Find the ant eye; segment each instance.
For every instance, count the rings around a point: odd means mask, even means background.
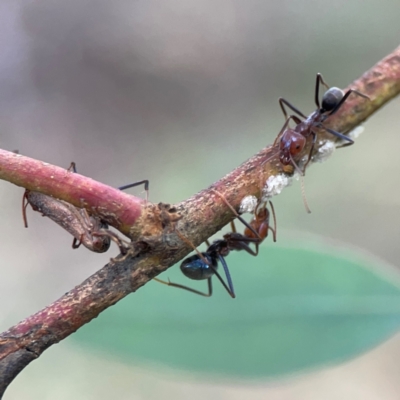
[[[325,112],[332,111],[338,104],[344,96],[344,92],[340,89],[336,87],[332,87],[323,95],[321,109],[320,111],[323,113]]]

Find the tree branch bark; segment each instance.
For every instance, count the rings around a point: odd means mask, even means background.
[[[5,151],[0,149],[0,178],[33,191],[39,192],[65,201],[77,207],[84,207],[91,214],[105,220],[132,240],[132,246],[126,256],[119,256],[52,304],[21,322],[0,335],[0,396],[23,368],[41,355],[44,350],[68,336],[97,316],[101,312],[129,294],[135,291],[161,272],[178,262],[192,250],[176,233],[176,229],[196,246],[215,233],[235,217],[217,192],[221,193],[237,210],[245,196],[253,195],[260,199],[269,178],[279,175],[291,177],[294,168],[279,164],[279,143],[264,149],[207,189],[174,206],[161,203],[157,205],[149,203],[75,173],[69,173],[64,169]],[[348,132],[364,121],[388,101],[400,93],[400,47],[349,86],[369,96],[370,101],[352,95],[338,113],[328,119],[324,125],[341,132]],[[318,153],[327,141],[333,142],[338,140],[325,132],[320,132],[313,153]],[[298,160],[307,155],[311,147],[310,143],[299,156]]]

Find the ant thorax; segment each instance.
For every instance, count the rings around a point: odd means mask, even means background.
[[[222,255],[220,256],[225,257],[230,253],[230,247],[229,249],[228,243],[226,239],[220,239],[215,241],[214,241],[208,249],[207,252],[213,256],[218,258],[218,255]],[[229,235],[230,234],[228,234],[224,236],[224,238]]]
[[[309,136],[310,135],[309,128],[310,126],[314,125],[316,121],[320,118],[321,114],[319,109],[318,109],[313,112],[303,121],[295,127],[295,130],[305,136]],[[301,125],[300,127],[298,126]]]

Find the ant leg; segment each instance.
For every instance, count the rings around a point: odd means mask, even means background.
[[[165,285],[182,289],[205,297],[211,297],[212,295],[212,284],[211,277],[207,279],[208,287],[208,293],[205,293],[189,287],[184,285],[177,284],[170,281],[165,281],[158,278],[153,278],[153,280],[154,280]]]
[[[82,243],[82,236],[84,235],[82,235],[79,241],[75,238],[73,240],[72,244],[72,248],[75,249],[79,248]]]
[[[231,244],[235,243],[235,247],[232,246],[232,250],[238,250],[236,251],[244,250],[248,253],[253,256],[257,256],[258,254],[258,246],[261,242],[263,240],[256,238],[251,238],[241,235],[241,237],[240,238],[236,238],[232,237],[229,239]],[[256,250],[255,251],[250,248],[247,244],[248,243],[254,243],[256,248]]]
[[[217,271],[213,266],[210,266],[214,273],[220,281],[231,297],[234,298],[236,297],[234,291],[232,280],[230,275],[229,270],[224,258],[222,255],[218,254],[219,259],[224,269],[225,275],[227,279],[228,285],[228,287],[220,275]]]
[[[144,184],[144,189],[146,192],[146,203],[148,200],[149,184],[149,180],[144,180],[140,181],[118,187],[119,190],[124,190]],[[73,171],[71,172],[77,173],[76,164],[75,162],[71,162],[71,164],[69,168],[68,167],[68,171]]]
[[[366,95],[358,91],[353,89],[349,89],[345,94],[343,97],[335,107],[328,115],[329,116],[330,116],[336,113],[341,107],[347,99],[351,93],[357,94],[357,95],[366,99],[370,100],[370,98]]]
[[[25,228],[28,228],[27,218],[26,211],[27,207],[29,203],[28,196],[27,198],[28,190],[25,190],[24,195],[23,193],[22,206],[22,212],[24,224]]]
[[[321,124],[316,126],[319,128],[321,128],[332,134],[337,137],[347,142],[349,142],[344,145],[340,146],[342,147],[347,146],[354,144],[354,142],[352,139],[345,135],[341,133],[326,127]]]
[[[144,189],[146,192],[146,202],[148,201],[149,193],[149,180],[143,180],[141,181],[140,181],[125,185],[118,187],[119,190],[124,190],[144,184]]]
[[[103,229],[98,230],[100,231],[94,232],[93,231],[92,236],[97,237],[107,237],[116,243],[120,250],[121,254],[126,255],[128,254],[129,246],[130,248],[130,243],[122,239],[116,234],[113,232],[109,230]]]
[[[70,172],[72,171],[73,173],[77,173],[76,164],[76,163],[72,161],[68,169],[66,170]]]
[[[273,146],[275,146],[287,128],[289,124],[290,120],[292,120],[298,125],[301,121],[298,117],[294,115],[290,115],[286,120],[284,124],[276,138],[273,144]],[[268,158],[267,160],[263,162],[263,164],[269,160]]]
[[[257,231],[241,217],[228,201],[225,197],[225,196],[220,193],[216,190],[215,189],[211,189],[211,191],[212,191],[221,197],[221,198],[230,209],[235,216],[237,218],[249,229],[252,231],[257,238],[261,239]]]
[[[287,128],[291,119],[291,117],[288,117],[285,122],[277,136],[273,144],[274,147],[278,141],[281,137],[283,133]]]
[[[324,85],[327,90],[331,89],[330,88],[330,87],[324,80],[322,76],[322,74],[318,73],[317,76],[318,74],[318,78],[321,84]]]
[[[143,180],[141,181],[140,181],[118,187],[119,190],[124,190],[137,186],[144,184],[144,189],[146,192],[146,203],[148,200],[149,184],[149,180]],[[71,172],[77,173],[76,164],[75,162],[71,162],[71,164],[69,168],[68,167],[68,171],[73,171]]]
[[[291,110],[305,119],[307,118],[300,110],[293,106],[293,105],[283,98],[279,98],[279,102],[280,106],[286,120],[288,117],[288,115],[286,110],[284,106],[286,105]]]
[[[210,264],[199,250],[194,246],[192,242],[179,232],[179,230],[175,229],[175,231],[179,238],[183,241],[188,245],[193,248],[193,249],[197,254],[202,261],[207,265],[209,265],[212,269],[212,267]],[[207,239],[206,241],[208,248],[210,245]]]
[[[149,180],[143,180],[141,181],[140,181],[125,185],[118,187],[119,190],[123,190],[144,184],[144,187],[147,192],[149,189]]]
[[[322,75],[319,73],[318,72],[316,76],[315,95],[315,104],[316,104],[318,109],[320,109],[319,94],[319,92],[320,84],[324,85],[327,90],[330,88],[325,82],[323,79]]]
[[[82,233],[80,240],[79,238],[79,242],[75,237],[73,240],[72,244],[72,248],[75,249],[79,248],[82,243],[83,235]],[[72,161],[70,165],[67,170],[69,172],[77,173],[76,163]],[[87,211],[85,209],[86,213],[87,215]],[[88,218],[89,220],[89,217]]]
[[[311,160],[313,151],[314,149],[317,137],[316,133],[313,131],[311,131],[311,133],[313,137],[312,145],[309,153],[308,158],[304,166],[303,171],[303,175],[305,175],[305,172],[306,168]]]
[[[347,142],[342,144],[338,146],[336,146],[337,149],[340,148],[346,147],[351,145],[354,144],[354,141],[347,141]]]

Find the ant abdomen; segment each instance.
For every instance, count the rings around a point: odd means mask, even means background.
[[[326,91],[322,98],[322,103],[320,111],[322,113],[328,112],[334,110],[338,105],[343,98],[344,96],[344,91],[339,88],[335,87],[331,87],[330,89]]]
[[[189,278],[195,280],[202,280],[210,278],[214,273],[218,266],[217,260],[211,257],[206,253],[202,253],[204,260],[197,254],[187,258],[182,262],[180,267],[183,274]],[[204,261],[206,259],[207,263]]]

